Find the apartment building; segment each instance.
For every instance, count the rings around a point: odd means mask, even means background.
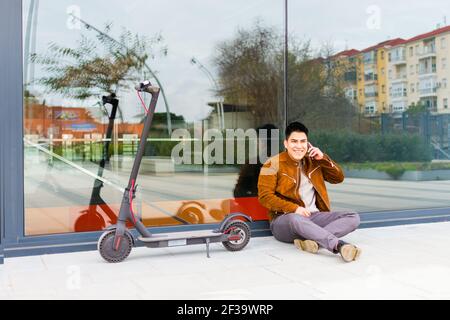
[[[405,41],[402,39],[398,38],[382,42],[374,46],[364,49],[358,54],[356,59],[357,63],[357,81],[358,99],[357,99],[361,112],[368,116],[374,116],[389,111],[388,104],[388,49]]]
[[[356,106],[358,102],[357,73],[356,64],[357,55],[361,52],[355,49],[350,49],[338,53],[332,57],[332,60],[337,67],[336,70],[336,76],[343,80],[343,86],[346,98],[350,101]]]
[[[345,71],[341,76],[345,84],[345,90],[347,98],[360,108],[360,112],[368,116],[377,116],[382,113],[389,113],[400,114],[412,106],[418,105],[423,106],[433,113],[443,114],[450,113],[449,103],[450,97],[450,89],[449,85],[450,75],[450,25],[427,33],[419,35],[407,40],[399,38],[382,42],[361,51],[354,49],[344,51],[337,54],[332,58],[345,67]]]
[[[400,113],[406,111],[409,106],[419,105],[425,107],[433,113],[450,113],[448,106],[450,95],[448,84],[450,77],[450,66],[448,65],[450,60],[450,25],[412,38],[389,49],[389,69],[388,73],[389,87],[389,93],[388,100],[390,112],[395,113]]]

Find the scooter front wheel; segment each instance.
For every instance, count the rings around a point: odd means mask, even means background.
[[[104,234],[100,238],[98,244],[98,249],[103,259],[110,263],[118,263],[122,262],[127,259],[133,247],[133,241],[130,235],[127,232],[122,238],[116,251],[114,245],[115,234],[116,234],[115,230],[104,232]]]

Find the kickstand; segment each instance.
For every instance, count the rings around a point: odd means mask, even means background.
[[[210,258],[210,239],[208,238],[206,238],[206,246],[207,254],[207,258]]]

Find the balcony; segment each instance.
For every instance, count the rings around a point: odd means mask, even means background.
[[[396,56],[392,57],[390,62],[391,62],[392,65],[400,65],[408,63],[406,61],[406,56],[404,55],[400,55],[402,56]]]
[[[344,80],[348,82],[356,82],[357,78],[357,74],[356,71],[349,71],[344,73]]]
[[[391,83],[394,84],[404,83],[408,82],[407,77],[407,76],[408,75],[404,74],[402,75],[401,75],[395,78],[391,79]]]
[[[399,93],[397,92],[393,93],[390,95],[391,99],[391,100],[395,101],[399,101],[406,100],[407,95],[406,88],[404,91]]]
[[[436,96],[437,94],[437,90],[440,86],[440,84],[436,76],[429,76],[427,77],[423,77],[420,79],[419,88],[418,92],[420,97],[432,96]]]
[[[436,50],[435,45],[430,45],[428,46],[424,46],[418,53],[418,55],[419,59],[423,59],[436,56]]]
[[[366,87],[368,85],[373,85],[377,83],[378,79],[378,75],[376,74],[372,76],[365,75],[364,79]]]
[[[419,71],[419,77],[421,77],[436,74],[437,70],[436,65],[432,65],[434,66],[430,68],[420,68]]]
[[[378,92],[366,92],[365,94],[365,98],[370,99],[374,99],[378,97]]]
[[[420,97],[437,96],[437,90],[438,88],[435,84],[434,86],[429,88],[419,89],[419,95]]]

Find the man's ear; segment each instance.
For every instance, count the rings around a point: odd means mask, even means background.
[[[284,146],[287,151],[288,148],[288,141],[286,140],[284,140]]]

